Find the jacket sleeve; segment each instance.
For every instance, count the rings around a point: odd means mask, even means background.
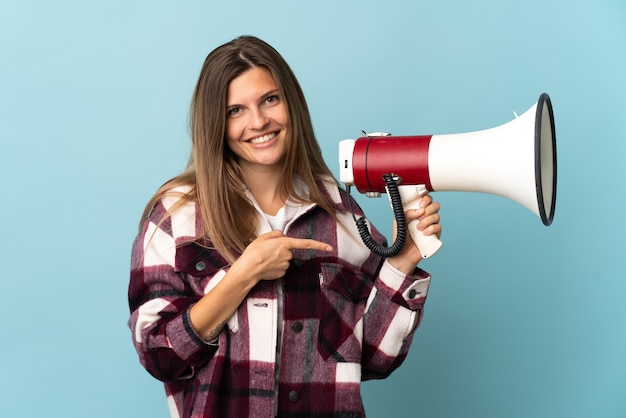
[[[431,279],[429,274],[419,268],[415,269],[411,275],[407,275],[393,267],[388,260],[384,260],[370,252],[363,246],[361,251],[351,250],[353,256],[365,258],[360,260],[353,260],[371,280],[373,284],[366,303],[363,319],[362,374],[362,380],[385,378],[392,373],[405,359],[413,339],[414,334],[421,321]],[[369,228],[375,241],[386,245],[385,237],[370,223]],[[361,209],[353,201],[353,206],[359,216],[363,216]],[[364,256],[356,255],[365,252]]]
[[[142,364],[150,374],[162,381],[169,381],[186,378],[193,376],[195,368],[207,362],[216,353],[217,345],[202,340],[190,324],[189,309],[201,296],[192,290],[186,281],[186,273],[177,267],[177,234],[191,233],[183,229],[196,226],[194,220],[184,219],[177,225],[177,219],[174,215],[163,219],[166,210],[162,204],[157,204],[133,244],[129,287],[128,291],[130,314],[129,324],[133,342]],[[195,210],[181,210],[177,217],[195,217]]]
[[[382,264],[376,278],[367,302],[364,316],[363,345],[363,380],[385,378],[401,365],[407,355],[415,332],[421,321],[430,282],[430,275],[417,267],[412,275],[406,275],[392,266],[386,259]]]

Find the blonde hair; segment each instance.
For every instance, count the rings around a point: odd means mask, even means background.
[[[143,225],[154,205],[175,188],[184,185],[191,188],[170,211],[189,201],[196,202],[200,211],[202,228],[198,238],[204,238],[228,261],[233,262],[256,236],[257,216],[253,205],[244,193],[243,179],[237,157],[227,146],[226,136],[226,116],[228,88],[231,81],[249,69],[259,67],[266,69],[272,74],[288,110],[290,142],[286,154],[281,189],[294,199],[313,202],[337,219],[334,209],[323,193],[321,184],[324,178],[333,178],[332,174],[323,159],[320,147],[315,137],[310,115],[303,92],[294,74],[282,56],[272,47],[260,39],[250,36],[241,36],[215,49],[206,58],[194,91],[190,111],[190,121],[192,148],[188,166],[184,172],[168,181],[156,192],[147,205],[141,220]],[[309,188],[310,196],[299,196],[293,186],[294,175],[300,177]]]

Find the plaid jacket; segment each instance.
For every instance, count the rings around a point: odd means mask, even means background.
[[[412,276],[405,275],[366,249],[357,233],[352,216],[346,209],[349,196],[334,184],[326,186],[326,191],[351,235],[337,225],[325,211],[315,205],[303,206],[284,231],[287,236],[316,239],[333,245],[333,254],[307,250],[293,250],[294,258],[284,277],[278,280],[258,282],[216,339],[208,342],[201,339],[189,323],[189,308],[223,278],[230,266],[224,259],[205,245],[188,242],[196,236],[199,217],[194,204],[183,206],[159,226],[159,220],[175,200],[166,198],[154,208],[133,246],[129,291],[130,321],[133,341],[142,364],[156,379],[163,380],[172,417],[307,417],[360,417],[365,415],[360,393],[361,380],[385,378],[404,361],[419,322],[430,282],[430,275],[417,268]],[[271,231],[267,221],[259,212],[259,234]],[[378,242],[384,241],[382,235],[370,226]],[[362,216],[360,208],[353,201],[353,207]]]

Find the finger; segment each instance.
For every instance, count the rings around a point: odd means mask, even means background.
[[[427,235],[432,234],[434,230],[440,228],[439,221],[441,220],[437,212],[433,214],[420,219],[418,226],[418,230],[423,231]]]
[[[431,202],[431,203],[427,205],[424,209],[425,213],[428,215],[439,212],[440,208],[440,204],[438,202],[432,201]]]
[[[424,235],[434,235],[438,238],[440,238],[442,233],[442,226],[439,224],[433,224],[428,227],[423,231]]]
[[[412,219],[420,219],[420,221],[426,217],[438,213],[440,209],[440,206],[438,202],[433,201],[430,203],[425,207],[420,209],[415,210],[419,213],[417,213],[409,215]]]
[[[405,212],[405,218],[407,222],[408,223],[409,223],[414,220],[418,219],[424,215],[424,210],[422,209],[410,209]]]
[[[424,208],[431,204],[433,201],[432,196],[429,194],[424,194],[420,199],[419,206],[422,208]]]
[[[322,251],[329,252],[333,251],[333,248],[329,244],[314,240],[310,239],[288,238],[288,243],[289,248],[296,249],[307,249],[318,250]]]

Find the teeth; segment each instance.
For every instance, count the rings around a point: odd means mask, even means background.
[[[267,142],[276,136],[275,132],[270,134],[268,134],[261,137],[254,138],[248,141],[249,142],[253,144],[259,144]]]

